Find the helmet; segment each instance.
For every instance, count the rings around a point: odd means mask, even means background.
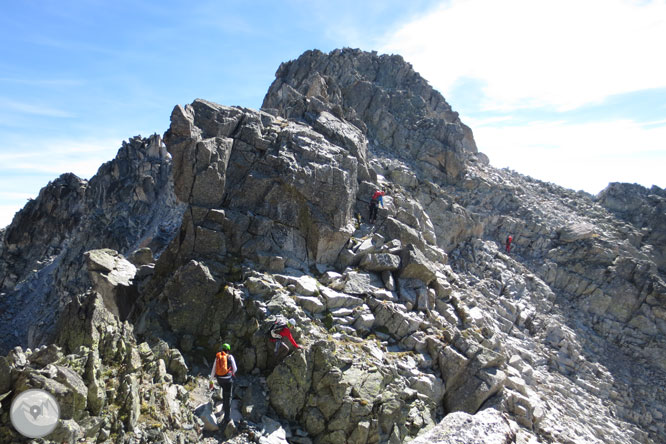
[[[292,327],[293,327],[297,324],[296,323],[295,319],[292,318],[288,320],[287,324]]]
[[[231,348],[229,344],[228,343],[224,343],[221,348],[222,348],[222,350],[226,351],[230,351]]]

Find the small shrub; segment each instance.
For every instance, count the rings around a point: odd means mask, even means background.
[[[334,320],[332,314],[329,312],[328,311],[325,315],[325,316],[322,321],[327,330],[331,330],[332,329],[334,324]]]

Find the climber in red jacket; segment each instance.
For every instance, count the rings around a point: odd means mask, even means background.
[[[279,363],[290,351],[289,347],[283,340],[284,338],[288,339],[292,346],[296,349],[302,348],[297,344],[292,335],[290,328],[294,328],[297,322],[293,319],[289,319],[286,323],[278,321],[276,321],[270,331],[270,341],[275,344],[273,356],[275,364]]]
[[[373,225],[376,221],[378,206],[380,205],[384,208],[383,201],[383,196],[386,195],[385,191],[376,190],[373,195],[370,202],[369,207],[369,222]]]
[[[513,239],[511,235],[509,235],[506,240],[506,253],[510,253],[511,249],[511,244]]]

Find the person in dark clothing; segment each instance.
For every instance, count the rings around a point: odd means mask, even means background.
[[[510,253],[511,249],[511,244],[513,239],[511,235],[509,235],[506,240],[506,253]]]
[[[370,202],[369,207],[369,221],[371,224],[375,224],[379,205],[383,208],[383,196],[386,195],[385,191],[376,190],[373,195]]]
[[[236,375],[237,369],[234,357],[230,353],[230,344],[224,343],[221,351],[216,354],[216,358],[210,376],[210,384],[209,388],[212,390],[214,386],[213,380],[213,376],[215,376],[220,387],[223,403],[224,423],[228,423],[231,419],[231,400],[233,380],[231,379]]]

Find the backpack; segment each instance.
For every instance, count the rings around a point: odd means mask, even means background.
[[[227,375],[230,370],[227,363],[227,354],[223,352],[219,352],[216,356],[216,376],[223,376]]]
[[[269,332],[271,338],[276,339],[281,339],[282,337],[280,333],[287,325],[287,323],[281,320],[276,320],[278,321],[275,321],[271,328]]]

